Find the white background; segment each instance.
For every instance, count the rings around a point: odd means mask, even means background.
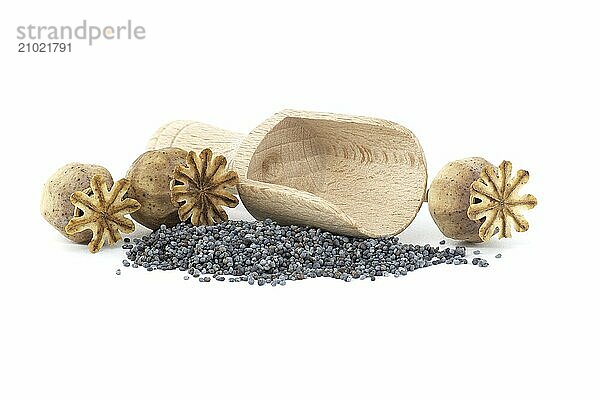
[[[158,5],[108,0],[100,2],[21,1],[2,5],[0,67],[2,208],[0,302],[0,399],[272,398],[410,398],[460,399],[553,398],[599,399],[599,352],[597,231],[597,146],[600,79],[598,11],[591,2],[473,1],[369,2],[363,5],[317,2],[162,2]],[[84,247],[66,242],[39,214],[40,189],[49,175],[64,163],[78,161],[103,164],[119,179],[146,145],[147,138],[163,123],[176,119],[193,119],[245,133],[283,107],[380,117],[404,124],[418,136],[425,151],[431,179],[446,161],[480,155],[497,164],[505,158],[532,174],[526,191],[537,195],[540,205],[529,213],[530,232],[480,247],[491,264],[489,268],[437,266],[402,277],[348,283],[325,279],[296,282],[277,288],[213,282],[208,285],[182,279],[183,274],[125,269],[115,276],[124,252],[117,246],[91,256]],[[84,18],[95,25],[118,25],[130,20],[147,28],[145,41],[74,42],[72,54],[17,54],[17,25],[79,25]],[[416,221],[400,236],[403,242],[436,243],[442,238],[424,206]],[[492,257],[500,250],[504,256],[500,261]]]

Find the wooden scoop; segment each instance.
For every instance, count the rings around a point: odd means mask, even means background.
[[[415,135],[407,129],[393,122],[372,118],[291,110],[284,110],[269,118],[247,135],[230,132],[194,121],[175,121],[160,128],[150,140],[148,150],[173,146],[198,151],[208,147],[216,154],[223,154],[228,160],[228,167],[236,171],[240,178],[238,193],[245,207],[257,219],[270,218],[283,224],[309,225],[346,235],[365,237],[379,237],[397,234],[405,229],[415,217],[425,197],[427,176],[425,156]]]

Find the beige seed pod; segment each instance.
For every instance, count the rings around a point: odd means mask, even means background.
[[[188,152],[181,149],[172,147],[148,151],[139,156],[134,162],[127,173],[127,177],[131,185],[126,196],[136,199],[141,205],[139,210],[131,214],[133,219],[143,225],[153,230],[158,229],[163,223],[167,226],[173,226],[180,222],[178,211],[179,206],[171,201],[170,183],[174,176],[175,168],[180,165],[184,165]]]
[[[178,213],[181,221],[189,220],[194,225],[212,225],[228,220],[228,216],[222,207],[236,207],[240,201],[229,191],[239,183],[239,178],[236,172],[226,170],[227,161],[225,157],[221,155],[214,157],[210,149],[206,148],[199,155],[192,151],[188,153],[185,166],[177,166],[174,172],[174,178],[171,182],[171,197],[173,202],[180,205]]]
[[[443,167],[433,180],[428,191],[428,204],[430,213],[437,226],[445,236],[453,239],[474,242],[482,242],[479,232],[482,221],[477,220],[473,221],[469,219],[467,213],[470,203],[470,186],[479,178],[484,167],[494,168],[490,162],[480,157],[471,157],[450,162]]]
[[[522,213],[533,208],[537,205],[537,198],[530,194],[519,194],[520,189],[529,181],[529,172],[525,170],[518,170],[513,178],[512,173],[512,165],[510,161],[504,160],[498,168],[485,167],[479,179],[470,186],[470,204],[467,214],[470,219],[476,221],[484,221],[479,230],[479,235],[483,241],[487,241],[497,233],[499,239],[512,237],[511,231],[513,227],[518,232],[526,232],[529,228],[529,224]]]
[[[123,199],[129,187],[129,182],[125,179],[121,179],[109,188],[105,178],[101,175],[95,175],[90,182],[90,193],[79,191],[72,194],[70,200],[81,213],[71,219],[65,228],[66,233],[72,234],[87,231],[92,231],[92,238],[88,245],[90,252],[97,253],[106,241],[109,245],[118,242],[122,237],[120,232],[131,233],[135,230],[135,224],[125,216],[140,208],[140,204],[132,198]]]
[[[88,230],[71,234],[67,234],[65,227],[75,214],[76,208],[70,201],[71,195],[78,191],[88,191],[90,187],[90,181],[93,176],[100,175],[105,179],[110,188],[113,184],[113,180],[109,171],[104,167],[97,165],[78,163],[69,163],[60,168],[48,179],[43,188],[40,210],[43,217],[48,222],[64,236],[69,239],[77,243],[88,243],[92,237],[92,232]]]

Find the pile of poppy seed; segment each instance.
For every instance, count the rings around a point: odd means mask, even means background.
[[[287,281],[292,281],[322,277],[338,279],[348,282],[354,279],[362,280],[388,276],[400,277],[411,271],[439,264],[463,265],[468,263],[465,247],[441,248],[428,245],[403,244],[395,237],[368,239],[338,235],[316,228],[294,226],[282,226],[268,219],[263,221],[229,221],[213,226],[198,226],[182,223],[170,228],[164,226],[148,235],[125,244],[127,259],[122,262],[125,267],[144,268],[149,271],[160,270],[174,270],[187,271],[186,279],[193,277],[201,282],[220,281],[241,282],[262,285],[285,285]],[[485,259],[477,257],[471,260],[472,264],[482,267],[490,265]]]

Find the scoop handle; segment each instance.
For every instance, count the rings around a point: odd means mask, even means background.
[[[177,120],[166,124],[159,128],[150,139],[147,145],[147,150],[155,150],[167,147],[177,147],[187,151],[194,151],[199,152],[206,148],[210,148],[215,155],[222,155],[226,157],[228,164],[228,168],[231,169],[239,146],[246,135],[241,133],[229,131],[199,122],[186,120]]]

